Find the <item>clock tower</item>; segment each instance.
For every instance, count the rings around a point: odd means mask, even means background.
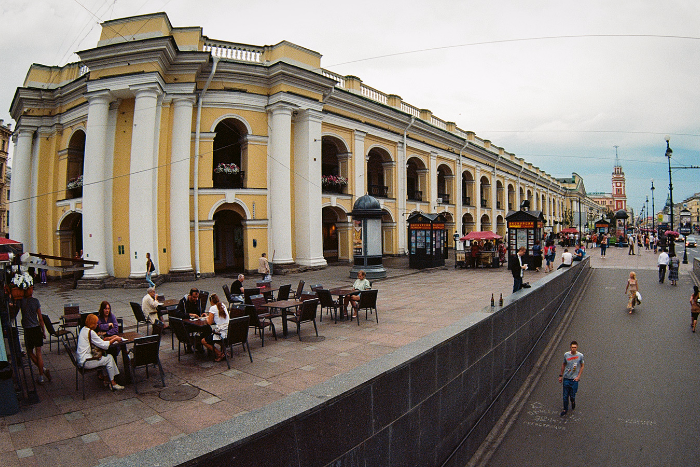
[[[614,210],[612,211],[627,210],[626,205],[625,175],[622,169],[617,152],[618,146],[615,146],[616,152],[615,164],[611,179],[612,181],[612,194]]]

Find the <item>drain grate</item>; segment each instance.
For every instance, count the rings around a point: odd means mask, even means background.
[[[200,390],[197,388],[188,384],[184,384],[176,386],[172,386],[165,388],[159,393],[159,397],[163,400],[168,401],[183,401],[190,400],[194,398],[199,394]]]

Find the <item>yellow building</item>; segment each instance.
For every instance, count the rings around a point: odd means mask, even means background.
[[[209,39],[199,27],[173,27],[164,13],[106,21],[97,47],[79,52],[80,62],[58,67],[32,65],[10,108],[16,122],[11,221],[12,237],[25,243],[27,250],[67,256],[84,249],[86,259],[100,262],[84,276],[98,281],[108,276],[142,278],[146,267],[145,254],[150,251],[159,274],[211,274],[222,271],[256,270],[259,256],[265,251],[277,268],[294,264],[322,268],[329,261],[352,261],[351,212],[355,199],[369,192],[382,206],[382,250],[385,255],[405,254],[407,241],[406,217],[416,211],[444,213],[454,231],[492,230],[505,235],[505,215],[527,198],[551,225],[562,220],[564,190],[558,180],[500,147],[389,94],[373,89],[354,76],[341,76],[321,68],[321,54],[285,41],[272,46],[255,46]]]
[[[6,124],[0,118],[0,236],[5,237],[9,234],[9,227],[8,223],[9,219],[8,212],[9,192],[9,180],[7,163],[9,148],[11,141],[12,131],[11,124]]]

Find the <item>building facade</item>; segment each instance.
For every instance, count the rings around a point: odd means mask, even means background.
[[[82,61],[59,67],[33,65],[12,103],[11,112],[17,122],[14,153],[11,234],[29,249],[66,257],[84,249],[86,259],[100,262],[84,276],[97,281],[108,276],[139,278],[145,274],[145,254],[150,251],[159,274],[206,274],[257,269],[257,260],[264,251],[276,266],[299,265],[322,268],[329,261],[351,261],[353,242],[351,213],[354,201],[367,192],[378,199],[383,211],[381,240],[383,255],[405,255],[407,242],[406,218],[416,211],[444,213],[452,231],[492,230],[504,236],[506,213],[528,198],[532,209],[542,210],[549,225],[561,222],[565,190],[555,178],[494,144],[405,102],[400,97],[366,86],[356,76],[341,76],[321,68],[321,54],[285,41],[272,46],[254,46],[208,39],[198,27],[174,28],[164,13],[106,21],[97,47],[77,53]]]
[[[625,175],[622,169],[617,152],[616,154],[615,164],[611,178],[611,185],[612,189],[610,193],[600,192],[591,192],[590,197],[598,204],[606,207],[606,209],[615,212],[622,210],[627,211],[626,196],[626,184]]]
[[[6,124],[0,118],[0,236],[4,237],[8,237],[9,233],[9,196],[10,184],[9,182],[10,172],[7,166],[9,151],[9,147],[11,143],[12,131],[11,124]]]
[[[595,221],[601,219],[607,211],[606,206],[600,204],[586,193],[583,177],[574,172],[571,177],[557,178],[565,190],[564,213],[563,211],[564,225],[568,227],[574,227],[584,232],[592,230]]]

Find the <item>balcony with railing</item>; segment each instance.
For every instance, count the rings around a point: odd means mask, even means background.
[[[481,208],[487,208],[488,206],[488,200],[484,199],[481,199]]]
[[[388,198],[388,186],[370,184],[369,186],[368,184],[368,194],[375,197]]]
[[[413,191],[409,191],[407,195],[408,195],[407,199],[409,200],[407,201],[416,201],[421,202],[422,200],[422,191],[415,190]]]
[[[465,206],[472,206],[471,200],[470,196],[463,195],[462,198],[462,205]]]
[[[450,194],[444,193],[438,193],[438,198],[442,199],[441,200],[441,204],[450,204]]]
[[[212,177],[213,183],[213,188],[233,189],[237,189],[244,188],[245,171],[240,171],[237,173],[232,174],[226,173],[214,173]]]

